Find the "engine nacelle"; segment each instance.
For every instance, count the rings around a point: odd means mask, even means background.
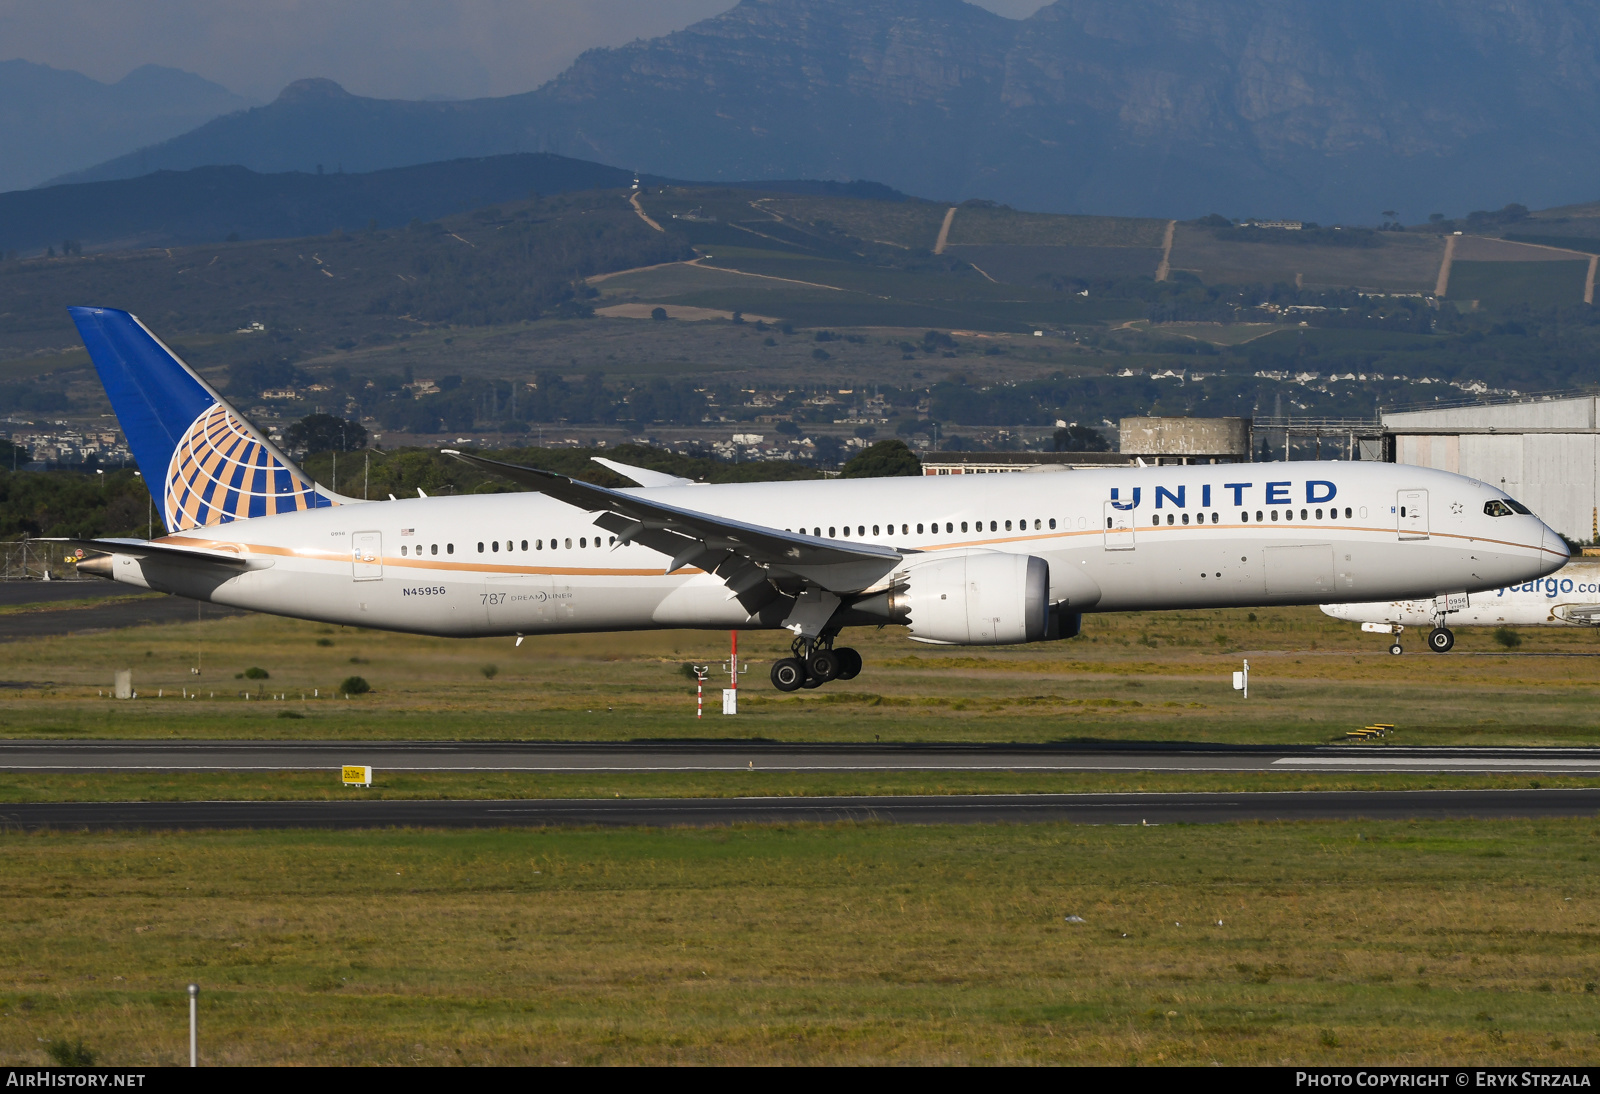
[[[996,552],[972,552],[915,564],[905,573],[904,588],[893,595],[895,614],[904,617],[914,639],[932,643],[975,645],[1010,644],[1042,640],[1048,633],[1050,618],[1050,565],[1040,557]]]

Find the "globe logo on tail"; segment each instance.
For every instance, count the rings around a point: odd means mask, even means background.
[[[164,500],[166,527],[173,532],[243,519],[330,506],[336,502],[318,492],[314,484],[297,469],[278,457],[274,450],[224,403],[213,403],[194,420],[174,450],[168,468]]]

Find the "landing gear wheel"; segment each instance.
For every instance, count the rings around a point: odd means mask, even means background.
[[[1401,655],[1403,652],[1403,648],[1399,642],[1396,642],[1389,647],[1389,652],[1393,655]]]
[[[839,677],[841,669],[841,661],[835,651],[827,649],[818,649],[813,652],[807,665],[808,675],[816,679],[821,683],[825,683]]]
[[[855,678],[861,671],[863,667],[863,661],[860,655],[855,649],[848,647],[838,647],[833,650],[834,655],[839,661],[838,679],[846,681]]]
[[[1452,649],[1454,642],[1454,635],[1450,629],[1443,627],[1437,627],[1432,630],[1428,637],[1429,648],[1435,653],[1445,653]]]
[[[772,683],[779,691],[790,692],[800,689],[805,683],[807,675],[804,663],[798,659],[790,657],[779,660],[772,667],[770,675]]]

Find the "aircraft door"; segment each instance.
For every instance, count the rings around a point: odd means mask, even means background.
[[[1397,493],[1396,513],[1398,537],[1403,540],[1414,539],[1427,539],[1429,535],[1428,506],[1428,492],[1424,490],[1402,490]]]
[[[353,532],[352,539],[353,580],[380,580],[383,576],[383,572],[381,532],[375,531]]]
[[[1109,500],[1104,503],[1104,546],[1106,550],[1135,550],[1134,510],[1131,504]]]

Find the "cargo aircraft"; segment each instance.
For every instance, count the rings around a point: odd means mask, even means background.
[[[1333,618],[1360,623],[1364,632],[1391,635],[1390,653],[1403,654],[1400,636],[1408,628],[1430,628],[1426,641],[1428,648],[1439,653],[1448,652],[1454,645],[1452,626],[1483,626],[1600,627],[1600,560],[1575,560],[1555,576],[1543,577],[1479,593],[1446,596],[1433,599],[1407,599],[1384,602],[1327,604],[1321,610]]]
[[[860,654],[837,641],[846,627],[904,624],[915,642],[990,645],[1046,641],[1078,635],[1083,613],[1413,599],[1474,593],[1538,579],[1562,567],[1570,555],[1562,538],[1496,487],[1446,472],[1378,463],[1320,462],[1139,467],[1065,472],[711,485],[600,460],[639,487],[611,489],[461,451],[450,455],[525,487],[527,492],[365,501],[339,495],[314,482],[130,313],[106,308],[70,309],[162,518],[165,535],[151,539],[70,539],[86,555],[80,569],[138,587],[290,617],[441,636],[484,637],[671,628],[785,629],[792,635],[791,654],[772,665],[772,683],[785,692],[851,678],[862,670]]]

